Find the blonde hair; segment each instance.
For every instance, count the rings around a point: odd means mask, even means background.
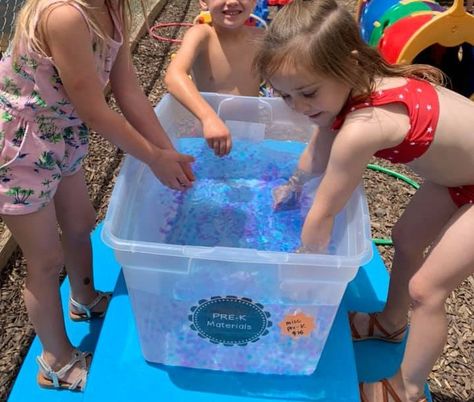
[[[12,41],[12,45],[13,55],[15,56],[20,44],[24,44],[28,50],[46,56],[45,44],[38,25],[41,17],[41,5],[45,11],[49,8],[48,4],[42,5],[49,0],[26,0],[16,19],[14,35]],[[83,9],[88,23],[97,42],[96,44],[99,51],[105,47],[106,35],[91,12],[93,8],[86,0],[63,0],[53,3],[52,7],[64,3],[73,3]],[[128,39],[128,32],[130,25],[131,12],[130,11],[130,0],[105,0],[107,7],[119,10],[122,23],[124,38]]]
[[[385,76],[396,77],[418,77],[437,84],[444,84],[444,74],[438,69],[428,65],[391,65],[384,60],[377,50],[369,46],[361,39],[356,22],[352,15],[334,0],[294,0],[278,12],[260,43],[260,50],[254,60],[254,68],[264,79],[268,79],[283,67],[302,67],[334,79],[341,80],[353,88],[353,91],[366,97],[374,90],[376,78]]]

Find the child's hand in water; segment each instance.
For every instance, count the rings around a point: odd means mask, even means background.
[[[192,170],[192,167],[190,162],[180,162],[180,164],[188,180],[192,182],[195,181],[195,176]]]
[[[300,208],[300,201],[303,185],[313,177],[313,175],[298,168],[289,179],[287,183],[274,188],[272,191],[273,205],[273,210],[275,211],[290,210]]]
[[[195,179],[190,163],[194,162],[194,158],[192,156],[178,153],[174,150],[168,149],[160,149],[158,155],[158,157],[149,164],[150,168],[161,183],[175,190],[184,190],[192,186],[192,183]]]
[[[212,116],[202,121],[203,127],[203,135],[207,142],[209,147],[214,150],[215,155],[219,156],[223,156],[227,155],[230,151],[232,146],[232,141],[229,129],[223,122],[223,121],[216,116]]]
[[[296,209],[299,207],[299,203],[301,194],[302,186],[295,186],[288,182],[284,184],[279,186],[272,189],[272,194],[273,202],[272,206],[274,211],[279,211]]]

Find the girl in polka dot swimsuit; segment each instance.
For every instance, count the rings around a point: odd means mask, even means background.
[[[361,386],[361,399],[373,401],[424,401],[423,385],[445,344],[447,329],[444,304],[449,294],[466,278],[474,272],[474,206],[474,102],[441,86],[443,75],[434,67],[423,65],[401,66],[387,64],[376,51],[361,40],[353,17],[333,0],[304,1],[295,0],[279,12],[266,34],[254,63],[258,73],[265,77],[291,108],[305,115],[318,126],[300,159],[297,170],[287,183],[274,189],[274,206],[276,210],[295,207],[304,182],[316,175],[323,175],[302,230],[302,252],[325,252],[330,239],[335,217],[342,209],[361,180],[370,158],[375,155],[397,163],[405,163],[425,179],[423,184],[411,200],[392,232],[395,249],[388,300],[384,311],[379,314],[350,313],[350,323],[354,340],[378,339],[390,342],[401,342],[407,334],[407,344],[401,368],[393,377]],[[412,306],[409,335],[406,330],[407,312]]]

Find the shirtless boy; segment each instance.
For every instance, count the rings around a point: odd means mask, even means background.
[[[232,94],[246,96],[258,96],[260,79],[252,70],[252,62],[256,47],[252,43],[255,38],[262,34],[262,30],[256,27],[245,25],[255,5],[256,0],[200,0],[201,7],[210,13],[212,20],[212,24],[201,24],[191,27],[185,35],[180,49],[170,65],[165,78],[165,82],[170,93],[195,115],[201,121],[204,136],[210,148],[219,156],[224,156],[230,152],[232,145],[231,136],[229,130],[212,108],[200,95],[199,91]],[[188,78],[191,73],[192,79]]]

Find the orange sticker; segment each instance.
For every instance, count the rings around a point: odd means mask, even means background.
[[[291,337],[297,339],[303,336],[309,336],[316,327],[313,317],[303,313],[287,314],[282,321],[278,324],[281,330],[282,335]]]

